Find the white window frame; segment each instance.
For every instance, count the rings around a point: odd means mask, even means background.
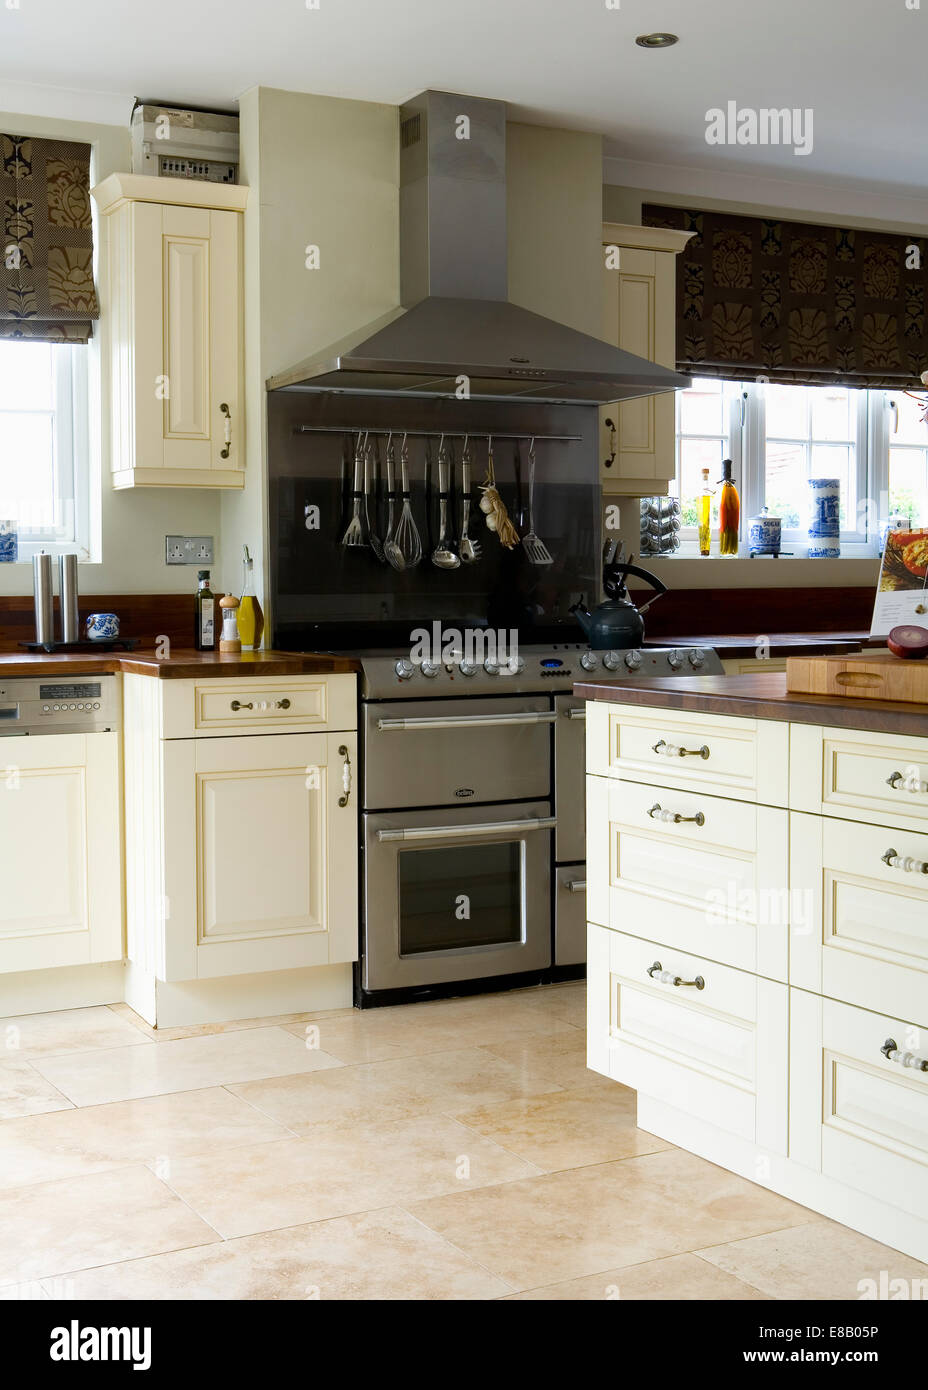
[[[57,517],[55,526],[47,528],[30,526],[27,518],[19,519],[18,558],[20,562],[30,562],[33,556],[43,550],[53,555],[76,552],[80,561],[91,559],[90,494],[91,490],[89,388],[89,345],[54,345],[52,354],[54,414],[53,445],[53,470]]]

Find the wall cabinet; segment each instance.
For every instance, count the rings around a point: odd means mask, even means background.
[[[120,813],[119,736],[116,732],[7,738],[0,741],[0,860],[3,866],[0,887],[0,974],[119,960],[123,954],[122,872]]]
[[[248,188],[115,173],[92,190],[105,222],[106,316],[109,343],[112,481],[116,488],[144,486],[240,487],[244,484],[242,215]]]
[[[620,348],[673,369],[676,358],[676,257],[693,234],[666,229],[606,223],[603,228],[603,309],[602,338]],[[604,494],[633,496],[665,494],[675,474],[675,392],[600,407],[600,471]]]

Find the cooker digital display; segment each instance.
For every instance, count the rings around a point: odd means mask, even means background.
[[[60,699],[71,700],[76,699],[99,698],[101,694],[101,683],[86,683],[80,684],[71,683],[67,684],[39,684],[39,699]]]

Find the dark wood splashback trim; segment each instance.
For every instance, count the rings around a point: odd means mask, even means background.
[[[172,644],[185,648],[192,646],[194,631],[193,594],[163,595],[131,594],[80,595],[80,614],[82,623],[88,613],[96,611],[114,612],[120,617],[121,637],[137,638],[143,648],[151,648],[159,636],[168,636]],[[0,596],[0,651],[16,651],[20,642],[33,640],[35,633],[33,601],[31,595]],[[56,599],[56,625],[58,604]]]
[[[800,633],[806,631],[843,633],[869,631],[874,598],[873,587],[785,588],[733,588],[719,589],[672,589],[649,609],[645,615],[646,639],[654,642],[664,634],[699,637],[709,634],[729,634]],[[651,590],[632,590],[632,599],[639,604],[647,601]]]

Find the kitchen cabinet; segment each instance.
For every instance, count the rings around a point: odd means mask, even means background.
[[[587,712],[588,1066],[638,1091],[638,1126],[923,1260],[928,1259],[928,994],[928,738],[650,706],[596,701]]]
[[[161,982],[198,981],[354,961],[358,946],[357,891],[358,855],[356,784],[357,742],[353,674],[317,678],[288,677],[273,683],[257,678],[216,681],[159,680],[146,676],[125,676],[126,793],[128,956],[139,968]],[[197,730],[192,723],[204,711],[207,718],[238,717],[238,726]],[[267,717],[291,716],[288,724],[268,730]]]
[[[618,347],[671,369],[676,365],[676,258],[692,234],[672,230],[608,223],[603,226],[603,307],[602,338]],[[675,393],[671,392],[600,407],[600,473],[604,495],[634,496],[667,494],[669,482],[675,477]]]
[[[114,488],[149,486],[242,488],[244,457],[243,382],[243,285],[242,216],[248,188],[114,173],[93,190],[104,224],[106,302],[104,316],[109,364],[112,479]]]
[[[12,737],[0,740],[0,974],[120,960],[123,952],[122,873],[120,806],[119,736],[116,732]]]

